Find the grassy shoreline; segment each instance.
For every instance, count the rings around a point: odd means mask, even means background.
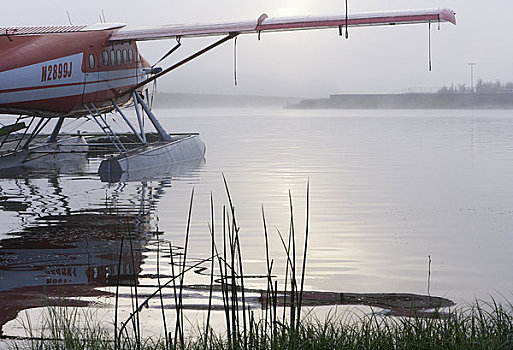
[[[367,314],[346,313],[341,317],[328,317],[323,321],[312,318],[304,319],[292,329],[290,322],[278,322],[270,324],[265,320],[252,320],[246,334],[241,330],[228,335],[224,332],[209,331],[205,334],[205,328],[199,326],[184,337],[183,341],[153,337],[141,338],[130,332],[125,332],[116,340],[110,330],[96,322],[91,312],[80,316],[78,309],[62,308],[49,308],[41,329],[36,332],[30,328],[30,320],[24,323],[27,337],[23,342],[13,341],[11,349],[39,349],[43,350],[72,349],[140,349],[144,350],[157,349],[206,349],[210,350],[225,349],[246,349],[250,350],[273,349],[395,349],[513,349],[513,306],[507,302],[504,306],[493,301],[488,303],[476,301],[474,305],[452,310],[442,317],[391,317],[375,313]]]

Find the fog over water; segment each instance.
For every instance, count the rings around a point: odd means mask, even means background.
[[[225,45],[159,81],[160,91],[317,97],[333,93],[356,92],[395,92],[410,88],[439,87],[453,83],[470,83],[469,62],[477,62],[475,76],[488,80],[513,81],[513,73],[510,67],[513,60],[513,48],[505,43],[510,42],[509,31],[513,2],[506,0],[496,0],[488,2],[473,0],[397,0],[384,2],[375,0],[349,0],[349,12],[362,12],[401,9],[414,9],[445,7],[452,8],[457,12],[458,26],[444,24],[438,32],[436,24],[432,29],[433,72],[428,72],[428,25],[415,25],[351,29],[349,41],[339,37],[337,29],[305,32],[264,34],[260,43],[255,35],[241,36],[238,41],[238,87],[233,85],[233,43]],[[107,2],[96,0],[81,2],[59,0],[47,1],[26,0],[21,3],[5,1],[0,2],[1,25],[67,24],[66,9],[75,24],[98,22],[102,9],[108,22],[121,22],[133,26],[256,19],[263,12],[271,16],[344,14],[344,2],[337,0],[313,0],[247,1],[221,0],[213,2],[204,0],[182,1],[148,0],[143,3],[117,0]],[[146,58],[154,63],[174,44],[172,40],[140,44]],[[177,55],[163,62],[164,66],[209,43],[214,39],[187,39]]]

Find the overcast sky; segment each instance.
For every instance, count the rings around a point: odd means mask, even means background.
[[[349,12],[447,7],[456,10],[458,25],[444,24],[439,32],[435,25],[432,30],[433,72],[428,71],[428,25],[414,25],[350,29],[350,40],[339,37],[336,29],[303,32],[263,34],[260,43],[255,35],[241,36],[238,40],[238,87],[233,85],[233,43],[228,43],[176,72],[171,73],[159,82],[159,91],[296,96],[325,96],[332,93],[397,92],[410,88],[430,88],[459,83],[470,84],[469,62],[476,62],[475,76],[488,80],[513,81],[513,46],[511,38],[511,16],[513,12],[513,1],[509,0],[389,0],[349,0]],[[0,4],[1,26],[48,24],[67,24],[66,9],[74,24],[97,23],[102,9],[108,22],[122,22],[132,26],[254,19],[264,12],[270,16],[344,14],[344,0],[262,0],[256,1],[234,0],[148,0],[142,1],[102,0],[26,0],[18,2],[2,0]],[[140,43],[143,55],[151,62],[155,62],[175,42],[171,41]],[[179,53],[162,64],[169,64],[215,39],[185,39]]]

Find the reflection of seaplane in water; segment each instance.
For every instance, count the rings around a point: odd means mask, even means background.
[[[74,215],[47,216],[41,219],[52,225],[26,228],[11,238],[1,240],[0,263],[0,336],[3,326],[9,321],[15,319],[21,310],[53,305],[84,306],[89,303],[74,298],[81,297],[95,297],[111,294],[96,288],[116,285],[117,282],[128,283],[137,279],[141,270],[144,248],[150,236],[141,226],[136,225],[137,216],[132,214],[114,215],[110,213],[85,213]],[[127,224],[132,227],[131,236],[132,252],[128,245]],[[125,235],[124,249],[120,255],[121,236]]]
[[[82,306],[88,305],[87,301],[77,299],[112,295],[104,287],[119,285],[132,285],[139,282],[143,262],[155,233],[154,216],[155,209],[166,188],[171,186],[171,177],[150,182],[98,186],[98,181],[81,181],[81,191],[77,191],[73,179],[54,174],[46,178],[4,179],[0,184],[0,214],[4,217],[13,211],[22,223],[9,228],[13,231],[0,240],[0,335],[5,324],[17,317],[20,311],[51,305]]]
[[[68,160],[84,154],[88,149],[102,143],[84,139],[81,135],[70,138],[59,138],[64,119],[85,117],[94,120],[105,134],[103,139],[111,142],[116,155],[101,162],[100,172],[135,170],[144,170],[163,163],[172,163],[204,157],[205,147],[198,135],[171,135],[166,132],[153,113],[148,103],[148,84],[222,44],[242,34],[305,29],[338,28],[340,34],[348,27],[425,23],[455,22],[454,11],[445,9],[369,13],[340,16],[321,16],[270,18],[264,14],[256,20],[214,24],[172,25],[133,29],[120,24],[110,24],[26,27],[0,27],[0,113],[20,115],[16,122],[0,129],[0,148],[8,148],[0,157],[0,170],[15,167],[44,167],[44,160],[59,162],[63,157]],[[183,37],[223,36],[219,40],[165,69],[158,68],[148,63],[140,54],[136,42],[146,40],[176,38],[177,43],[164,57],[169,56],[178,48]],[[127,123],[133,134],[129,139],[122,139],[114,132],[106,118],[106,113],[115,112]],[[52,119],[56,121],[52,131],[45,144],[33,145],[37,137]],[[157,131],[153,143],[147,135],[143,127],[145,114]],[[137,116],[137,123],[133,123],[125,116],[122,107],[132,102]],[[24,130],[23,136],[14,132]]]

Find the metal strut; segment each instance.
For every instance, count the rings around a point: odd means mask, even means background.
[[[50,119],[46,119],[46,121],[45,121],[41,118],[29,138],[25,143],[23,147],[22,148],[27,150],[31,142],[35,139],[48,123],[49,123]]]
[[[113,100],[112,103],[115,108],[122,117],[127,124],[135,135],[144,146],[146,144],[146,140],[145,136],[144,131],[145,130],[141,129],[141,135],[139,135],[139,134],[131,123],[120,108],[119,107]],[[137,109],[138,119],[139,117],[139,113]]]
[[[161,58],[155,63],[150,67],[153,68],[162,61],[168,57],[176,51],[181,45],[181,37],[177,36],[176,39],[177,44],[172,48]]]
[[[88,106],[84,104],[84,106],[89,113],[100,127],[112,143],[120,153],[127,152],[127,150],[119,138],[109,125],[106,120],[97,109],[93,103],[90,103],[94,110],[94,114]]]
[[[35,116],[34,118],[33,116],[28,126],[25,130],[14,149],[14,151],[17,151],[23,140],[27,134],[29,129],[34,121],[35,120]]]
[[[138,94],[134,92],[134,103],[139,104],[140,104],[148,117],[152,123],[159,134],[163,141],[170,141],[172,140],[171,136],[167,133],[155,116],[152,112],[150,108],[145,104],[143,100]]]
[[[4,138],[0,144],[0,149],[2,148],[7,141],[10,135],[10,133],[9,133],[7,134],[6,134]],[[18,122],[22,119],[22,115],[20,115],[16,120],[15,124],[14,125],[18,124]]]
[[[61,129],[65,118],[64,117],[60,117],[62,118],[59,118],[57,123],[54,128],[51,135],[48,137],[47,142],[48,143],[56,142],[57,140],[58,135]]]
[[[205,48],[189,56],[181,61],[153,76],[145,80],[138,84],[130,90],[135,90],[147,84],[168,73],[173,70],[174,70],[196,58],[202,55],[227,41],[232,39],[238,36],[240,34],[237,32],[233,32],[225,37],[217,41]]]
[[[139,104],[137,103],[136,94],[138,94],[134,91],[132,94],[133,99],[134,103],[134,109],[135,109],[141,135],[143,139],[144,143],[146,143],[146,135],[144,129],[144,121],[139,108]]]

